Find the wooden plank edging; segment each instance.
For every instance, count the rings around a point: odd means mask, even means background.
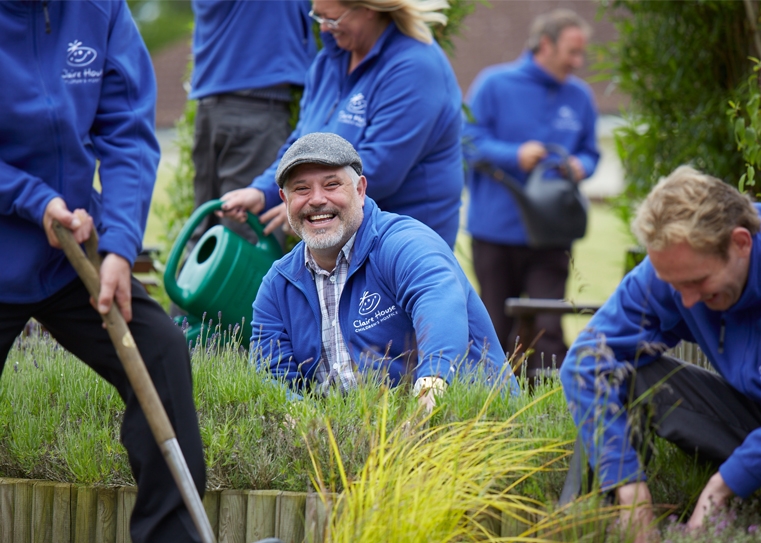
[[[0,543],[132,543],[129,531],[129,519],[138,493],[135,487],[106,488],[35,480],[0,478]],[[206,492],[203,502],[211,524],[219,543],[248,543],[269,537],[278,537],[286,543],[323,543],[329,512],[316,493],[272,491],[227,490]]]

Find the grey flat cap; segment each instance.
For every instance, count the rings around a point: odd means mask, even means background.
[[[282,157],[276,172],[276,181],[279,187],[283,187],[292,168],[301,164],[319,164],[338,167],[351,166],[361,176],[363,167],[361,159],[354,147],[345,139],[333,133],[322,133],[318,132],[308,134],[295,141]]]

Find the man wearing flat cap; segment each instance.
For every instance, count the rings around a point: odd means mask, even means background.
[[[482,370],[487,379],[500,379],[515,392],[518,384],[509,369],[487,312],[447,245],[434,231],[412,218],[381,211],[365,193],[367,184],[359,155],[348,141],[332,133],[311,133],[297,140],[282,157],[276,177],[292,229],[303,239],[289,254],[275,263],[263,281],[253,306],[253,359],[298,391],[310,388],[325,393],[331,390],[345,391],[355,386],[362,375],[373,375],[394,387],[409,373],[416,394],[429,409],[433,404],[433,395],[445,388],[457,371]]]

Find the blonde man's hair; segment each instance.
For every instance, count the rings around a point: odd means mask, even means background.
[[[388,14],[402,33],[419,41],[428,44],[433,43],[433,36],[429,25],[434,24],[447,25],[447,17],[441,11],[449,7],[447,0],[341,0],[341,4],[351,8],[356,7],[364,7],[371,10]]]
[[[637,210],[632,229],[641,244],[649,249],[662,250],[672,245],[687,242],[694,250],[718,255],[723,258],[727,258],[732,232],[736,227],[745,227],[753,236],[760,230],[761,219],[749,198],[727,183],[683,164],[667,177],[660,180]]]
[[[526,44],[526,49],[534,53],[538,52],[542,36],[546,36],[552,44],[556,44],[561,33],[567,28],[579,28],[588,38],[591,37],[592,31],[591,26],[580,16],[574,11],[564,8],[559,8],[550,12],[540,15],[533,20],[531,27],[529,37]]]

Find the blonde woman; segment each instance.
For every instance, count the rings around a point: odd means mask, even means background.
[[[315,0],[310,15],[319,23],[324,47],[310,68],[301,105],[299,125],[282,148],[277,160],[247,188],[225,194],[225,210],[230,217],[245,220],[245,210],[262,214],[262,222],[269,222],[267,232],[285,223],[285,214],[274,178],[281,156],[296,139],[311,132],[333,132],[350,141],[360,154],[369,183],[367,193],[383,210],[411,216],[432,228],[453,248],[457,233],[461,191],[464,183],[460,142],[461,120],[461,94],[450,63],[441,49],[433,40],[429,24],[446,24],[446,17],[439,12],[448,5],[442,0],[373,0],[357,1]]]

